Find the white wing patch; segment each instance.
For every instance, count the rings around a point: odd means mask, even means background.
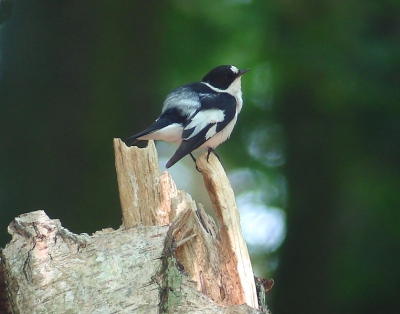
[[[236,123],[237,117],[236,115],[233,120],[223,129],[219,132],[213,135],[204,143],[199,147],[200,149],[205,148],[215,148],[223,142],[227,140],[232,132],[233,129]],[[208,131],[210,132],[213,127]],[[207,135],[209,135],[208,132]]]
[[[216,124],[214,125],[207,131],[206,136],[206,140],[210,139],[210,138],[216,134],[216,129],[217,125]]]
[[[222,122],[224,119],[225,115],[223,111],[219,109],[211,109],[205,110],[199,112],[194,116],[189,124],[184,129],[187,130],[194,128],[193,133],[186,139],[189,139],[195,136],[208,125],[211,123],[215,123]],[[216,125],[212,127],[208,131],[206,135],[206,140],[212,136],[216,133]]]

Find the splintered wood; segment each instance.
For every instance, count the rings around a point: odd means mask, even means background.
[[[116,165],[122,210],[125,226],[146,225],[155,223],[159,225],[172,223],[173,229],[173,235],[178,246],[176,256],[186,272],[190,274],[192,280],[196,282],[198,290],[219,304],[226,305],[236,305],[245,303],[254,308],[258,308],[254,277],[246,244],[243,238],[240,225],[240,219],[231,185],[219,161],[212,153],[206,161],[206,153],[198,159],[197,165],[202,174],[205,185],[210,197],[220,228],[217,227],[212,218],[207,215],[201,205],[197,206],[188,193],[178,190],[169,173],[165,171],[160,178],[154,143],[150,140],[147,148],[141,149],[134,147],[128,148],[119,139],[115,139],[114,144],[116,156]]]
[[[124,224],[117,230],[110,229],[99,231],[91,236],[85,234],[77,235],[65,229],[57,219],[50,219],[42,210],[21,215],[11,222],[8,229],[13,238],[0,253],[0,288],[6,286],[9,307],[13,313],[146,313],[202,314],[207,313],[259,313],[255,284],[247,248],[242,236],[235,200],[230,184],[218,159],[211,155],[208,163],[202,155],[197,161],[215,211],[219,226],[206,213],[201,204],[196,205],[190,195],[177,189],[168,171],[160,175],[154,142],[150,141],[147,148],[126,147],[118,138],[114,142],[117,176]]]

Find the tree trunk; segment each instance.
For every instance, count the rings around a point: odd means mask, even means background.
[[[91,236],[86,234],[76,235],[63,228],[58,220],[51,220],[42,210],[18,216],[7,228],[13,239],[0,254],[10,306],[14,313],[111,313],[115,312],[130,313],[260,313],[252,269],[246,245],[243,239],[234,196],[228,180],[218,159],[212,154],[208,163],[204,155],[198,159],[197,166],[201,172],[218,220],[220,229],[205,212],[201,204],[197,205],[186,192],[178,190],[169,173],[165,172],[160,176],[154,143],[150,141],[146,149],[128,148],[118,139],[114,139],[117,175],[124,224],[117,230],[108,229],[97,232]]]

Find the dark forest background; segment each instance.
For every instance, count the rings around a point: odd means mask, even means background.
[[[51,218],[58,218],[73,232],[91,232],[108,227],[119,228],[120,213],[112,144],[113,137],[127,137],[144,128],[158,116],[165,94],[177,86],[200,79],[213,67],[222,64],[233,64],[240,68],[250,67],[251,71],[243,77],[244,107],[231,139],[218,149],[227,172],[245,168],[269,178],[285,177],[286,194],[273,204],[286,211],[286,236],[282,245],[274,251],[253,251],[253,259],[261,275],[274,277],[276,283],[268,299],[274,313],[340,314],[399,313],[400,306],[400,2],[395,0],[373,1],[369,0],[331,1],[299,0],[273,1],[250,0],[198,1],[0,1],[0,166],[0,247],[8,242],[7,226],[14,216],[43,208]],[[185,181],[187,173],[174,173],[177,180]]]

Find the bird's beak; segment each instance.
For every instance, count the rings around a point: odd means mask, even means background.
[[[250,70],[249,68],[245,68],[247,69],[239,70],[239,75],[237,76],[241,76]]]

